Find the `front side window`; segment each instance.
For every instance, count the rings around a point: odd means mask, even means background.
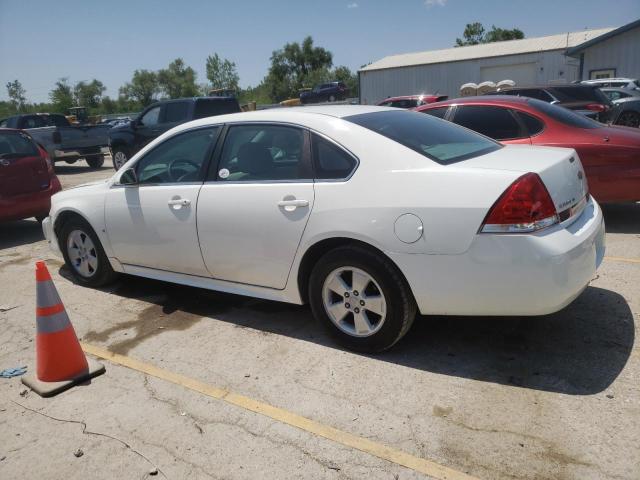
[[[493,106],[487,106],[474,105],[470,106],[458,106],[453,121],[457,124],[475,131],[496,140],[501,140],[512,139],[522,137],[519,124],[512,114],[505,108]]]
[[[343,119],[373,131],[407,147],[440,164],[446,165],[492,152],[501,149],[501,145],[489,139],[448,122],[443,122],[430,116],[415,112],[403,110],[366,113],[349,116]]]
[[[191,131],[177,135],[168,139],[146,154],[136,165],[136,172],[139,184],[185,183],[202,181],[203,177],[204,166],[211,148],[216,140],[220,127],[211,127]]]
[[[184,122],[188,119],[189,102],[170,102],[165,105],[165,114],[164,123],[173,123]]]
[[[46,127],[47,125],[44,119],[38,115],[34,115],[32,116],[24,117],[23,122],[22,128],[30,129],[31,128],[37,128]]]
[[[335,144],[327,140],[316,134],[312,134],[314,172],[315,171],[315,179],[326,180],[344,179],[350,176],[357,164],[357,162],[354,157]]]
[[[145,113],[141,119],[141,124],[145,126],[150,126],[157,125],[159,121],[160,105],[151,109]]]
[[[221,181],[282,181],[312,178],[305,149],[304,131],[298,128],[286,126],[256,124],[231,126],[227,133],[218,168],[217,179]]]

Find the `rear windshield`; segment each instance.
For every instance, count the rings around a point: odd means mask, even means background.
[[[564,107],[559,106],[533,99],[529,99],[528,103],[537,110],[547,115],[553,119],[566,125],[579,128],[588,129],[601,128],[603,125],[583,115],[574,112]]]
[[[554,87],[552,91],[555,96],[563,103],[584,101],[587,102],[596,102],[606,104],[610,103],[609,99],[601,92],[599,88],[587,86],[575,86],[569,87]]]
[[[240,111],[237,100],[231,98],[227,99],[205,99],[197,100],[195,106],[194,119],[202,118],[231,113],[236,113]]]
[[[376,112],[349,116],[344,119],[376,132],[407,147],[442,165],[446,165],[488,153],[500,149],[501,145],[485,137],[446,121],[427,115],[415,112],[399,110]]]
[[[50,126],[54,126],[61,127],[68,126],[70,125],[68,121],[64,115],[53,114],[47,116],[47,124]]]
[[[39,154],[37,147],[30,137],[23,133],[17,133],[0,132],[0,158],[17,157],[38,156]]]

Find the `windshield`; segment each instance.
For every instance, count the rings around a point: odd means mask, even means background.
[[[603,125],[583,115],[574,112],[564,107],[559,106],[533,99],[529,99],[528,101],[531,106],[555,120],[566,125],[579,128],[588,129],[601,128]]]
[[[39,153],[35,144],[26,134],[17,132],[2,132],[0,135],[0,158],[38,156]]]
[[[415,112],[403,111],[383,111],[349,116],[344,119],[380,134],[405,146],[441,164],[446,165],[488,153],[500,149],[501,145],[485,137],[446,121],[427,115]]]

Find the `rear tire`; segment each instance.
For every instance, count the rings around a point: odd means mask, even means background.
[[[317,262],[312,272],[309,282],[309,300],[314,317],[324,325],[330,335],[340,344],[349,349],[361,352],[374,353],[389,349],[403,337],[411,327],[417,312],[416,303],[408,285],[396,267],[389,259],[363,247],[355,246],[343,246],[330,251]],[[337,292],[343,287],[345,292]]]
[[[59,245],[66,263],[77,283],[90,287],[99,287],[110,283],[116,279],[118,275],[112,268],[97,236],[89,223],[80,217],[74,216],[65,222],[60,229],[59,237]]]
[[[328,99],[329,102],[335,102],[336,100],[335,94],[334,96],[333,94],[329,96]]]
[[[95,156],[89,157],[85,159],[87,163],[91,169],[97,169],[103,166],[104,162],[104,155],[99,155]]]

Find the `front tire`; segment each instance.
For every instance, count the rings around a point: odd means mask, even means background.
[[[309,283],[309,298],[313,314],[326,328],[331,336],[340,344],[349,349],[362,352],[373,353],[389,349],[403,337],[412,325],[417,311],[416,303],[406,282],[398,270],[389,259],[368,249],[356,246],[344,246],[330,251],[319,260],[312,271]]]
[[[94,287],[103,286],[115,280],[117,274],[112,268],[97,236],[89,223],[79,217],[73,217],[65,222],[60,230],[59,239],[61,248],[65,261],[77,283],[85,286]]]
[[[333,94],[329,96],[328,99],[329,102],[335,102],[336,100],[335,94],[334,96]]]
[[[91,169],[97,169],[103,166],[104,162],[104,155],[97,155],[95,156],[89,157],[85,159],[87,163]]]
[[[112,161],[114,169],[117,171],[130,159],[126,151],[121,147],[116,147],[112,152]]]

